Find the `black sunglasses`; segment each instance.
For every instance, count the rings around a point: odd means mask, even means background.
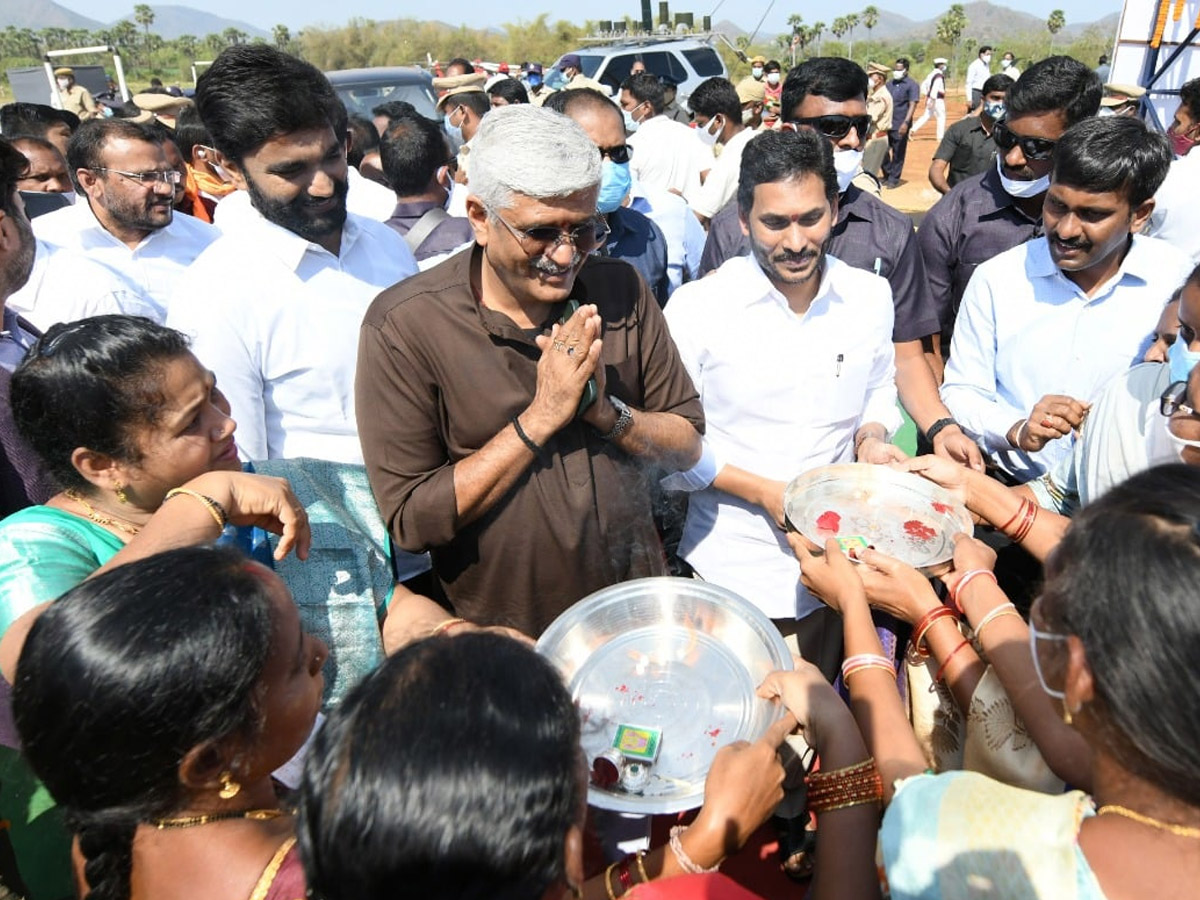
[[[830,115],[793,119],[785,123],[785,127],[790,126],[792,130],[802,127],[811,128],[831,140],[840,140],[846,136],[853,127],[861,141],[865,140],[870,126],[870,116],[865,114],[858,116]]]
[[[1037,138],[1023,137],[1014,133],[1002,122],[997,122],[993,128],[993,138],[997,146],[1006,153],[1019,145],[1023,154],[1027,160],[1044,160],[1052,157],[1056,146],[1056,141]]]
[[[609,147],[598,147],[602,159],[606,157],[616,164],[624,164],[629,162],[633,152],[633,148],[627,145]]]

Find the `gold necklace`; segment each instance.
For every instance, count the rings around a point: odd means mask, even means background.
[[[248,819],[258,821],[267,821],[283,816],[284,812],[278,809],[249,809],[237,811],[206,814],[192,816],[152,820],[149,824],[160,830],[175,828],[185,828],[203,825],[219,821],[234,819]]]
[[[1113,814],[1126,818],[1141,824],[1165,831],[1177,836],[1196,839],[1200,839],[1200,827],[1194,827],[1179,825],[1162,821],[1142,814],[1121,805],[1107,804],[1097,809],[1097,815]]]
[[[140,527],[128,522],[109,515],[103,514],[98,511],[74,489],[68,489],[63,493],[66,497],[83,507],[88,518],[98,524],[109,526],[132,536],[140,533]]]

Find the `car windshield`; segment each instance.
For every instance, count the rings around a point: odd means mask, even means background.
[[[432,119],[440,118],[435,108],[436,99],[428,86],[422,83],[398,83],[394,81],[365,81],[353,83],[339,83],[332,86],[350,114],[371,118],[373,108],[390,101],[405,101],[412,104],[420,114]]]

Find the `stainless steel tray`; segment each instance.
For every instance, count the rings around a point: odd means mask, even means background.
[[[727,589],[692,579],[661,577],[631,581],[595,592],[563,612],[543,634],[536,648],[562,672],[581,714],[583,748],[588,764],[611,744],[620,723],[661,729],[661,747],[657,761],[651,766],[649,783],[635,792],[589,785],[588,803],[609,810],[648,814],[672,813],[701,806],[706,775],[718,748],[736,740],[756,741],[784,712],[781,706],[755,697],[755,690],[769,671],[792,668],[791,656],[773,623],[756,607]]]
[[[958,533],[972,534],[974,524],[959,498],[925,478],[880,465],[849,463],[820,467],[795,478],[784,491],[784,511],[791,527],[821,547],[828,539],[861,536],[877,550],[927,572],[952,559],[954,538]]]

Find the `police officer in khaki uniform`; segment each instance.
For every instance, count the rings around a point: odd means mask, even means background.
[[[60,67],[54,70],[57,86],[58,94],[61,99],[63,109],[76,115],[82,120],[98,117],[100,114],[98,106],[89,91],[75,82],[74,71],[71,67]]]

